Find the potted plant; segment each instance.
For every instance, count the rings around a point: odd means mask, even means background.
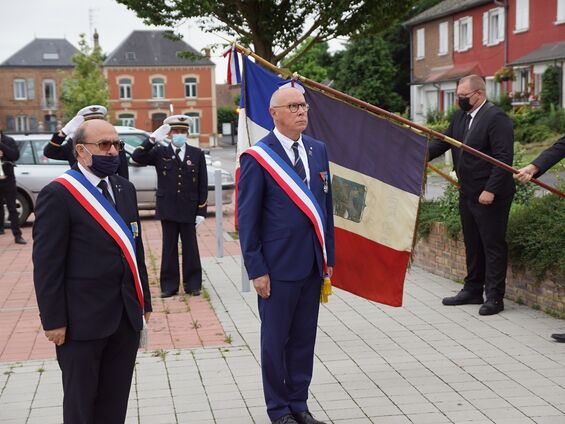
[[[514,71],[512,68],[503,66],[498,70],[495,73],[494,78],[496,82],[515,80],[515,76]]]

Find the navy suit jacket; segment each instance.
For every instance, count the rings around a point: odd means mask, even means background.
[[[565,135],[558,140],[550,147],[541,153],[532,163],[538,167],[539,171],[535,176],[536,177],[540,176],[553,166],[558,163],[561,159],[565,158]]]
[[[460,109],[455,112],[445,134],[505,163],[511,166],[513,161],[513,131],[512,122],[504,111],[487,101],[476,114],[465,138],[464,134],[465,113]],[[515,186],[512,174],[480,158],[465,152],[443,141],[435,140],[429,144],[429,161],[439,156],[451,148],[453,156],[454,167],[461,185],[461,192],[466,195],[477,199],[483,190],[493,193],[498,197],[505,198],[514,194]]]
[[[323,254],[311,221],[292,201],[262,166],[251,155],[242,155],[238,191],[238,213],[239,235],[245,266],[251,279],[267,274],[273,279],[284,281],[295,281],[307,277],[316,266],[321,277],[323,273]],[[308,136],[302,135],[305,148],[308,153],[308,164],[310,172],[310,189],[317,201],[326,220],[325,234],[328,265],[334,266],[334,230],[331,186],[328,160],[325,144]],[[271,132],[261,140],[291,166],[293,166],[276,136]],[[326,172],[328,180],[328,193],[323,190],[324,182],[319,173]]]
[[[176,159],[173,148],[170,144],[165,146],[150,142],[149,138],[133,152],[132,160],[144,165],[154,165],[157,173],[156,212],[156,219],[195,224],[196,215],[206,216],[207,209],[208,187],[207,170],[205,156],[202,150],[196,147],[186,144],[184,157],[179,165]]]
[[[43,188],[38,197],[33,228],[33,248],[34,282],[42,325],[45,331],[67,326],[67,337],[74,340],[92,340],[106,337],[116,332],[123,313],[126,313],[134,329],[140,331],[142,327],[142,312],[135,290],[133,276],[121,250],[113,239],[78,202],[64,186],[56,182],[52,182]],[[133,223],[137,223],[138,233],[135,238],[137,262],[144,294],[145,311],[151,311],[151,300],[148,283],[135,189],[132,183],[116,174],[109,177],[115,199],[116,209],[128,227]]]

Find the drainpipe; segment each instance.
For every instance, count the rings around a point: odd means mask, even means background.
[[[504,33],[505,31],[504,38],[503,59],[504,61],[503,66],[507,66],[508,62],[509,32],[508,30],[509,26],[509,5],[508,0],[493,0],[495,5],[504,7],[504,20],[505,18]],[[509,82],[505,82],[506,92],[509,92],[508,86]]]
[[[415,107],[411,107],[416,104],[415,103],[412,94],[412,90],[413,86],[412,84],[414,80],[413,73],[413,48],[412,44],[413,42],[412,31],[412,27],[409,27],[409,44],[410,66],[410,103],[411,119],[414,120],[415,118]]]

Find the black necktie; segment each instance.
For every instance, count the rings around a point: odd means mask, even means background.
[[[470,124],[471,120],[471,116],[469,113],[465,113],[464,120],[464,125],[463,140],[460,141],[464,141],[469,131]]]
[[[115,208],[115,204],[112,198],[108,189],[108,184],[105,180],[101,180],[98,185],[98,186],[102,191],[103,196],[109,201],[111,205]]]
[[[175,151],[176,158],[177,162],[179,165],[180,166],[182,161],[181,160],[180,156],[181,148],[177,148]]]
[[[303,162],[300,157],[298,150],[298,142],[294,142],[292,146],[292,149],[294,153],[294,166],[293,164],[294,169],[298,175],[302,180],[302,181],[306,183],[306,173],[305,168]]]

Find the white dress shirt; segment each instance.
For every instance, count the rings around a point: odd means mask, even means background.
[[[79,168],[82,173],[87,179],[90,182],[95,186],[100,193],[102,193],[102,189],[97,185],[103,180],[107,182],[108,190],[115,204],[115,197],[113,191],[112,186],[109,181],[108,177],[100,178],[94,174],[89,170],[83,166],[82,166],[80,162],[77,162]]]
[[[483,107],[486,102],[486,100],[484,100],[482,104],[477,108],[473,111],[469,113],[471,120],[470,118],[469,124],[469,128],[471,128],[473,121],[475,117],[479,110]]]
[[[292,146],[295,141],[289,138],[284,135],[276,128],[272,131],[280,142],[282,146],[289,158],[293,165],[295,160],[294,152]],[[304,166],[306,177],[306,183],[309,187],[310,177],[309,167],[307,155],[301,135],[297,141],[298,143],[298,152]]]

